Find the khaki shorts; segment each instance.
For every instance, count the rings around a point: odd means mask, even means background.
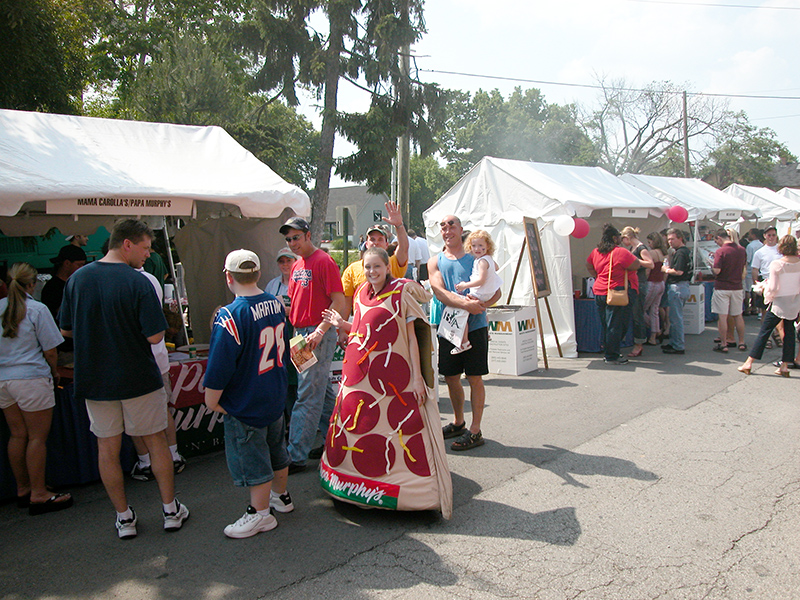
[[[0,409],[5,409],[17,404],[23,412],[33,412],[51,409],[55,406],[55,398],[53,380],[49,378],[39,378],[35,379],[25,379],[0,381]]]
[[[718,315],[737,316],[743,313],[743,306],[744,290],[720,290],[714,289],[712,297],[712,312]]]
[[[167,426],[167,402],[164,387],[140,397],[117,401],[100,401],[86,400],[86,405],[91,425],[90,430],[99,438],[116,437],[124,432],[131,436],[146,436],[165,430]]]

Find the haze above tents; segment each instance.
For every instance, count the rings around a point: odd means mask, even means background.
[[[276,218],[287,208],[300,215],[310,215],[310,203],[307,195],[299,188],[286,182],[220,128],[129,121],[7,110],[0,110],[0,216],[0,229],[7,235],[40,235],[55,225],[64,233],[86,232],[91,225],[83,215],[166,215],[179,216],[232,214],[247,217]],[[106,224],[109,218],[94,219],[95,224]]]

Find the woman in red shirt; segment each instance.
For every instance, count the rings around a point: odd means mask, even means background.
[[[587,270],[596,279],[593,288],[601,322],[602,338],[605,353],[604,360],[606,364],[620,365],[628,363],[628,359],[620,355],[621,341],[632,321],[631,308],[638,294],[638,279],[635,272],[640,266],[639,260],[628,250],[620,246],[621,238],[619,231],[610,224],[604,224],[601,240],[596,249],[592,251],[587,259]],[[626,306],[612,306],[605,303],[609,289],[624,290],[627,271],[627,285],[629,301]]]

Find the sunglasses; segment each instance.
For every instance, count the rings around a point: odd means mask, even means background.
[[[448,220],[450,221],[441,222],[440,224],[440,228],[443,229],[447,227],[452,227],[456,225],[456,221],[454,220]]]
[[[304,236],[304,234],[298,234],[293,236],[287,237],[285,237],[285,241],[288,243],[302,239]]]

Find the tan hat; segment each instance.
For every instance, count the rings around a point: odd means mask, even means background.
[[[260,271],[260,261],[257,255],[251,251],[243,249],[239,249],[228,254],[226,258],[224,271],[238,273],[250,273]],[[243,268],[241,265],[248,262],[252,262],[256,266]]]
[[[288,257],[296,261],[297,257],[288,247],[283,247],[278,253],[276,259],[276,261],[283,257]]]

